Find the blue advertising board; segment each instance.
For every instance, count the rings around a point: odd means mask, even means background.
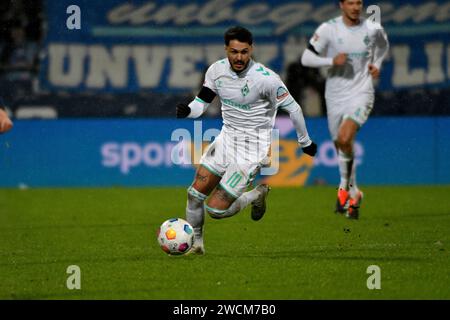
[[[226,0],[185,1],[181,0],[108,0],[46,0],[48,26],[44,44],[40,72],[40,85],[43,89],[54,91],[132,92],[148,90],[154,92],[186,92],[196,89],[201,82],[204,71],[213,62],[224,57],[223,34],[228,27],[238,24],[248,27],[255,35],[255,56],[257,60],[283,75],[289,64],[298,60],[314,31],[321,23],[340,14],[338,1]],[[391,0],[373,4],[379,6],[381,22],[387,32],[391,45],[390,53],[386,59],[378,88],[384,90],[424,87],[448,87],[450,83],[450,36],[450,1],[439,0],[431,2],[412,0],[407,2]],[[79,29],[72,28],[75,11],[67,9],[75,5],[79,10]],[[373,11],[368,11],[365,16],[371,17]],[[367,8],[373,3],[365,2]]]
[[[191,183],[195,169],[193,165],[177,160],[174,149],[179,145],[179,132],[192,138],[199,137],[205,141],[210,140],[205,136],[217,134],[221,126],[221,120],[153,120],[16,120],[14,129],[0,136],[0,187],[61,187],[142,186],[187,186]],[[372,118],[358,134],[355,151],[358,168],[358,180],[360,184],[450,184],[450,118]],[[307,119],[309,133],[318,144],[318,154],[314,159],[302,153],[296,142],[295,133],[289,118],[278,117],[276,125],[280,139],[278,174],[259,177],[276,186],[295,186],[321,184],[337,184],[339,180],[337,156],[327,128],[326,119]]]

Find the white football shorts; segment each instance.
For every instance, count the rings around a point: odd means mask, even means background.
[[[360,128],[364,125],[368,118],[373,108],[374,102],[374,94],[366,94],[364,95],[358,95],[351,98],[353,99],[342,102],[335,102],[331,99],[327,99],[327,111],[328,125],[331,136],[334,142],[337,140],[339,128],[343,120],[350,119],[354,121]]]
[[[267,160],[267,156],[269,151],[270,139],[266,139],[271,134],[239,131],[235,132],[223,129],[212,143],[207,148],[200,160],[201,165],[217,176],[221,177],[220,186],[229,193],[232,197],[237,198],[244,193],[251,184],[260,170],[262,163]]]

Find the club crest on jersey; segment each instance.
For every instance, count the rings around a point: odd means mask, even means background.
[[[242,89],[241,87],[241,92],[244,97],[250,92],[250,90],[247,83],[246,83],[244,87]]]
[[[366,35],[363,41],[364,42],[366,46],[368,46],[370,42],[370,40],[368,36],[369,35]]]
[[[277,90],[277,100],[280,100],[284,98],[289,95],[289,92],[286,90],[287,89],[283,87],[279,87]]]

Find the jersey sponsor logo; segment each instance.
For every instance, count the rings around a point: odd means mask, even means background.
[[[223,103],[229,106],[244,110],[250,110],[250,105],[248,104],[241,104],[230,99],[221,99],[222,103]]]
[[[288,96],[289,94],[289,93],[286,88],[282,87],[279,87],[277,90],[277,100],[280,100]]]
[[[362,52],[354,52],[348,53],[348,58],[351,58],[360,59],[369,57],[370,54],[369,51],[364,51]]]

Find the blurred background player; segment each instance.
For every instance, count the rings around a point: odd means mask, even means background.
[[[330,20],[320,25],[314,34],[302,56],[302,64],[311,67],[329,66],[325,93],[329,131],[337,149],[339,162],[340,180],[336,205],[336,212],[345,213],[348,218],[358,219],[359,215],[359,208],[364,194],[358,189],[356,181],[356,165],[354,159],[354,150],[353,146],[356,134],[369,117],[374,103],[374,94],[373,79],[379,78],[381,65],[388,51],[389,45],[387,36],[380,24],[371,21],[360,16],[363,6],[362,0],[340,0],[341,16]]]
[[[2,98],[0,96],[0,134],[9,131],[13,126],[13,124],[6,111],[5,106],[5,105]]]
[[[242,27],[234,27],[227,30],[224,36],[227,58],[213,63],[206,72],[204,84],[196,98],[188,105],[179,104],[176,111],[178,118],[199,118],[216,96],[220,97],[223,122],[223,126],[219,135],[209,146],[201,158],[193,183],[188,189],[188,196],[186,212],[187,221],[195,228],[195,242],[191,252],[200,254],[204,253],[203,237],[204,209],[211,217],[219,219],[232,216],[252,203],[252,220],[261,220],[266,210],[266,197],[270,188],[266,185],[259,185],[250,191],[246,192],[263,164],[267,162],[273,127],[278,108],[288,112],[297,132],[299,144],[305,153],[314,156],[318,147],[309,137],[301,109],[297,102],[293,99],[278,75],[261,64],[252,60],[253,40],[251,32]],[[204,203],[210,194],[209,199]]]

